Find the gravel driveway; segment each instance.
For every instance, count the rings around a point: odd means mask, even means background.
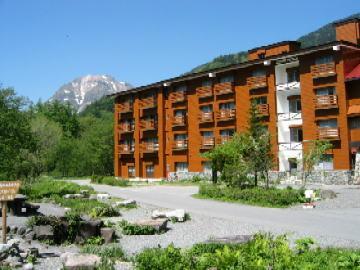
[[[250,234],[260,231],[279,233],[289,233],[295,238],[303,236],[312,236],[322,246],[360,247],[360,189],[354,186],[323,187],[327,189],[332,189],[339,194],[336,199],[318,202],[318,208],[305,210],[298,206],[286,209],[277,209],[257,207],[216,201],[195,199],[191,195],[197,193],[197,186],[163,186],[130,187],[124,188],[102,185],[91,185],[99,192],[105,192],[111,195],[127,199],[134,199],[143,204],[143,210],[133,210],[123,214],[128,220],[149,217],[152,209],[157,208],[164,208],[171,209],[182,208],[191,214],[192,220],[183,224],[171,224],[171,230],[164,235],[156,236],[126,236],[121,241],[123,247],[130,253],[137,251],[145,247],[158,245],[165,246],[172,242],[178,246],[189,246],[196,242],[200,242],[213,237],[241,234]],[[75,180],[79,184],[89,184],[89,180]]]

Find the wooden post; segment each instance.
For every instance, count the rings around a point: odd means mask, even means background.
[[[6,242],[6,237],[7,223],[6,221],[7,217],[7,203],[8,202],[4,201],[2,203],[2,243],[5,244],[6,244],[7,240]]]

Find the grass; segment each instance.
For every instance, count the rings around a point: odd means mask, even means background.
[[[201,199],[209,199],[228,202],[232,202],[245,204],[264,207],[277,208],[283,208],[288,207],[292,205],[300,203],[305,202],[304,191],[290,188],[282,189],[271,188],[267,189],[261,187],[240,189],[235,187],[227,187],[218,185],[210,184],[202,184],[199,189],[199,193],[192,196]]]
[[[117,244],[113,243],[115,244],[109,244],[100,246],[98,245],[86,245],[81,248],[80,252],[85,253],[91,254],[95,254],[101,257],[104,257],[113,260],[117,260],[126,261],[126,257],[124,252],[121,247]]]
[[[110,176],[97,176],[95,175],[91,177],[91,183],[96,184],[102,184],[114,186],[125,187],[130,186],[130,184],[128,180],[124,179],[117,179],[116,177]]]

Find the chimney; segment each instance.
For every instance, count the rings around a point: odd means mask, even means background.
[[[360,45],[360,19],[358,18],[354,18],[334,23],[334,24],[336,31],[336,40],[339,41],[345,41],[350,42],[357,45]]]

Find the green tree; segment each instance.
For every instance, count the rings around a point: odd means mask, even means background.
[[[28,174],[27,170],[29,166],[21,166],[22,162],[26,160],[26,156],[34,151],[35,145],[31,131],[29,118],[24,110],[28,103],[23,97],[17,96],[14,90],[10,88],[0,89],[0,166],[0,179],[6,179],[17,178]]]
[[[332,144],[329,141],[325,140],[313,140],[315,141],[310,141],[308,145],[305,147],[305,151],[304,151],[302,160],[303,172],[303,184],[305,185],[308,177],[313,171],[314,170],[314,166],[324,159],[324,155],[328,150],[332,148]]]

